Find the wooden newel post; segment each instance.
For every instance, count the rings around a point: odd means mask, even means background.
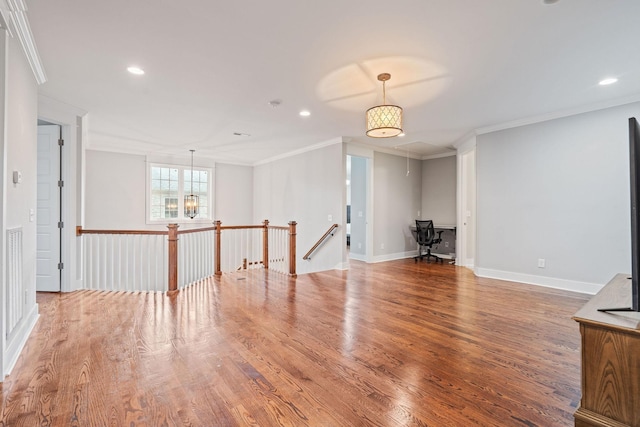
[[[221,221],[219,220],[214,221],[215,231],[214,266],[214,274],[219,277],[221,274]]]
[[[291,221],[288,223],[289,227],[289,275],[295,277],[297,276],[296,271],[296,225],[297,225],[296,221]]]
[[[178,235],[177,233],[179,225],[177,224],[167,224],[168,232],[168,242],[169,246],[168,251],[168,292],[178,291],[178,248],[177,244],[178,240]]]
[[[263,222],[263,265],[265,269],[269,269],[269,254],[268,233],[268,229],[269,221],[265,219]]]

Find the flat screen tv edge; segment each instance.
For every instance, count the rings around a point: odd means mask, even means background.
[[[600,311],[619,311],[636,312],[640,311],[639,296],[640,238],[640,211],[637,206],[640,201],[640,128],[637,120],[633,117],[629,119],[629,142],[630,164],[631,228],[631,274],[631,307],[611,308],[597,309]]]

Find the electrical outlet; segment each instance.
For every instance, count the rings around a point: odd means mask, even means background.
[[[361,243],[358,243],[358,249],[361,249],[362,246]]]
[[[384,243],[381,243],[381,249],[384,249],[385,247]]]
[[[538,259],[538,268],[545,268],[545,259]]]
[[[329,214],[328,217],[328,221],[331,222],[332,220],[332,215]]]
[[[445,242],[445,247],[448,248],[449,246],[449,242]]]

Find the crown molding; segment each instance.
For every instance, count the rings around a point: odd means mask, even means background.
[[[46,94],[38,93],[38,104],[39,118],[54,122],[56,122],[55,116],[63,115],[68,118],[69,121],[72,117],[74,123],[76,117],[83,117],[88,115],[88,111],[48,96]]]
[[[432,155],[425,156],[420,159],[422,160],[429,160],[443,158],[455,156],[457,155],[457,151],[451,151],[449,152]]]
[[[630,96],[594,103],[571,109],[563,110],[541,115],[512,121],[500,124],[479,128],[474,132],[478,135],[524,126],[576,115],[604,109],[628,104],[640,101],[640,94],[635,94]]]
[[[475,148],[476,147],[477,135],[475,131],[473,131],[468,133],[453,144],[457,151],[457,154],[463,154]]]
[[[375,152],[387,154],[405,158],[408,157],[412,159],[419,160],[424,160],[423,156],[417,153],[403,149],[401,145],[397,145],[393,147],[384,147],[373,145],[368,144],[360,142],[350,142],[349,145],[353,147],[358,147],[362,149],[370,150],[371,153],[375,153]],[[407,143],[403,145],[407,145],[411,143]],[[361,157],[367,157],[366,155]]]
[[[279,160],[295,156],[329,146],[345,142],[343,137],[339,137],[337,138],[333,138],[323,142],[317,144],[293,151],[289,152],[279,155],[263,160],[253,163],[252,166],[257,166],[267,164]]]
[[[46,75],[32,34],[26,13],[27,7],[24,0],[0,0],[0,13],[2,20],[1,24],[8,32],[10,36],[15,37],[19,40],[32,71],[38,84],[41,85],[47,81]]]

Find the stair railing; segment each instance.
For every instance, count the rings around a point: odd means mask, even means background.
[[[338,224],[334,224],[330,226],[330,227],[327,231],[313,246],[305,255],[302,260],[310,260],[311,258],[312,253],[316,251],[328,238],[334,235],[334,231],[337,227],[338,229]]]
[[[220,221],[214,221],[216,254],[214,264],[214,275],[221,275],[223,271],[228,272],[240,270],[260,268],[268,269],[296,277],[296,221],[291,221],[288,226],[276,226],[270,225],[268,220],[264,220],[262,225],[244,226],[223,226]]]
[[[296,277],[296,221],[291,221],[287,227],[271,226],[266,219],[262,225],[236,226],[223,226],[216,220],[213,227],[183,230],[178,230],[179,224],[169,224],[166,231],[154,230],[90,230],[76,227],[77,236],[82,236],[83,275],[86,289],[121,291],[162,291],[175,292],[192,283],[210,276],[222,274],[224,264],[222,256],[227,260],[244,259],[244,268],[264,268]],[[224,268],[231,273],[233,268]]]

